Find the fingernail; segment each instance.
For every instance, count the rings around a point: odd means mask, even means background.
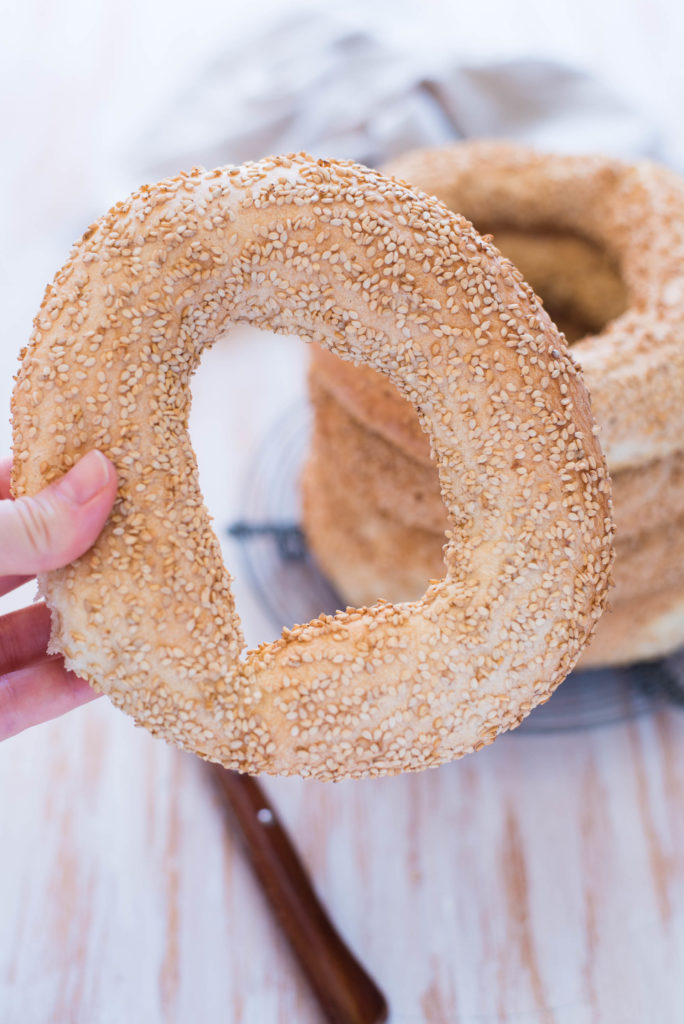
[[[77,505],[84,505],[103,489],[110,480],[110,468],[107,460],[104,455],[97,450],[93,450],[83,457],[58,483],[56,487],[61,496],[71,503]]]

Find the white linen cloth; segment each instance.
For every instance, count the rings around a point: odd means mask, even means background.
[[[332,158],[349,158],[374,166],[410,148],[471,136],[507,137],[559,152],[595,152],[628,157],[659,154],[660,146],[651,126],[608,88],[584,72],[551,61],[526,59],[479,63],[457,57],[444,40],[431,45],[423,39],[400,41],[396,33],[384,32],[381,22],[360,27],[338,13],[319,9],[289,15],[246,36],[226,42],[214,60],[159,115],[135,148],[136,165],[151,176],[169,174],[197,164],[209,167],[300,150]]]

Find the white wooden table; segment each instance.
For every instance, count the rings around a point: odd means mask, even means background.
[[[337,785],[273,779],[266,783],[337,925],[389,996],[393,1022],[553,1024],[679,1024],[684,1018],[684,715],[673,711],[598,730],[550,737],[511,735],[462,762],[420,775]],[[226,835],[201,762],[155,740],[102,700],[0,745],[0,1024],[183,1024],[224,1021],[239,1024],[313,1024],[321,1018],[234,840]],[[149,4],[143,16],[131,3],[94,13],[69,52],[72,29],[81,24],[73,2],[60,9],[34,3],[25,6],[24,43],[36,32],[36,59],[25,44],[13,70],[23,75],[1,176],[6,205],[0,254],[3,331],[0,346],[0,404],[8,410],[11,371],[45,283],[62,260],[67,242],[87,222],[96,199],[116,199],[93,188],[82,142],[95,143],[100,125],[113,148],[112,109],[122,111],[137,79],[126,90],[119,60],[147,57],[146,40],[162,4]],[[220,528],[238,515],[246,464],[269,423],[302,392],[302,345],[243,332],[208,355],[196,383],[193,428],[205,494]],[[664,3],[634,6],[623,27],[624,60],[642,80],[645,101],[661,90],[674,113],[682,93],[669,94],[679,72],[679,48],[671,41],[683,19]],[[151,78],[179,55],[188,17],[176,2],[166,5],[149,58]],[[567,12],[548,29],[553,48],[569,33],[569,50],[581,48],[583,25],[593,25],[586,53],[610,47],[610,26],[584,1],[572,37]],[[251,644],[275,633],[244,582],[237,578],[238,600]],[[116,33],[118,61],[108,58],[119,107],[94,71],[109,54],[112,32]],[[522,4],[522,21],[539,34],[531,4]],[[647,20],[656,35],[637,51],[641,27]],[[238,551],[226,540],[226,562],[239,572]],[[2,414],[0,450],[9,447],[9,426]],[[188,38],[197,51],[198,22],[191,22]],[[483,20],[463,30],[484,37]],[[221,9],[216,22],[227,26],[230,12]],[[212,7],[200,0],[197,19]]]

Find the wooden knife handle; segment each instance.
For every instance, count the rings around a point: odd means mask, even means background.
[[[252,867],[273,910],[295,954],[306,974],[322,1009],[331,1024],[379,1024],[387,1019],[388,1007],[384,996],[340,937],[319,901],[299,858],[273,807],[256,779],[212,764],[209,768],[224,809],[228,809],[238,827]]]

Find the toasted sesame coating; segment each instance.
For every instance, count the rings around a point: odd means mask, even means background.
[[[615,612],[603,618],[582,663],[622,663],[630,656],[666,654],[684,641],[684,618],[667,611],[665,628],[654,628],[642,643],[652,596],[662,590],[668,592],[684,578],[680,537],[684,513],[684,228],[684,181],[672,172],[647,161],[629,164],[603,157],[572,157],[540,152],[518,144],[473,140],[403,154],[385,169],[431,193],[474,222],[515,265],[547,305],[552,318],[574,346],[571,352],[583,368],[611,474],[616,537],[615,587],[611,599]],[[341,363],[330,351],[312,346],[310,389],[316,411],[311,471],[305,474],[304,526],[315,555],[346,600],[362,601],[369,592],[395,600],[413,598],[439,562],[446,515],[428,441],[414,410],[385,377],[368,367]],[[358,489],[357,528],[341,533],[339,520],[331,518],[331,487],[324,471],[333,451],[339,488]],[[630,633],[627,608],[635,620]],[[412,539],[400,524],[412,527]]]
[[[295,155],[210,171],[196,170],[139,190],[89,228],[46,293],[17,377],[13,400],[15,494],[35,493],[92,447],[101,448],[116,464],[121,485],[113,512],[96,546],[67,568],[46,574],[38,581],[54,616],[51,650],[152,732],[232,769],[330,779],[392,773],[436,765],[482,747],[546,699],[575,663],[605,604],[613,555],[608,478],[583,382],[561,336],[519,273],[465,221],[435,199],[358,165]],[[276,641],[246,653],[221,553],[199,490],[196,461],[188,435],[189,381],[203,350],[234,323],[246,323],[316,342],[343,357],[382,370],[417,409],[430,441],[451,523],[444,576],[416,603],[347,610],[286,631]]]
[[[414,600],[423,594],[428,580],[444,575],[443,548],[449,524],[443,504],[443,521],[435,530],[426,525],[404,523],[389,504],[383,507],[377,500],[377,490],[362,485],[367,481],[361,450],[351,454],[345,442],[348,431],[341,417],[349,415],[334,402],[340,445],[327,422],[321,430],[322,413],[327,418],[330,407],[317,405],[310,454],[301,476],[302,524],[310,548],[318,564],[344,602],[357,605],[371,603],[379,596],[394,603]],[[684,586],[684,515],[680,512],[675,519],[654,525],[642,518],[640,532],[625,536],[616,517],[614,584],[610,599],[611,606],[645,598],[664,589]],[[601,618],[592,644],[606,627],[607,615]],[[617,488],[613,479],[614,501]]]
[[[593,292],[587,280],[575,292],[590,332],[572,347],[573,356],[582,367],[611,475],[672,455],[684,447],[684,180],[674,172],[647,160],[631,163],[600,156],[547,154],[521,145],[487,140],[472,140],[416,150],[397,157],[384,170],[432,195],[494,235],[494,243],[513,259],[536,290],[546,291],[557,304],[565,282],[579,271],[574,258],[587,268],[587,245],[605,259],[592,268]],[[427,458],[427,448],[418,423],[392,390],[368,375],[348,368],[337,379],[336,394],[360,418],[376,428],[382,419],[387,436],[418,458]],[[522,249],[544,234],[560,236],[546,241],[547,266],[556,256],[566,263],[566,275],[551,275]],[[606,323],[601,330],[592,330],[592,324],[602,309]],[[572,254],[579,244],[585,251]],[[618,274],[625,294],[620,294]],[[383,402],[381,418],[377,402]]]
[[[361,391],[368,385],[365,401],[374,393],[377,397],[372,424],[357,417],[352,396],[357,396],[353,378],[345,376],[350,368],[355,374],[366,368],[343,363],[318,346],[312,346],[308,393],[313,410],[312,456],[331,463],[339,486],[357,490],[368,511],[384,513],[406,526],[441,533],[447,528],[448,522],[435,467],[430,459],[428,438],[421,431],[420,437],[425,447],[424,458],[414,457],[413,453],[389,438],[400,430],[405,412],[409,412],[419,428],[418,416],[410,404],[401,398],[399,418],[393,419],[394,407],[382,404],[388,378],[372,370],[372,379],[357,377]],[[643,465],[611,474],[613,509],[617,537],[616,560],[620,563],[619,546],[629,538],[640,537],[645,531],[668,527],[684,517],[684,454],[683,450]],[[618,599],[614,592],[611,601]]]

